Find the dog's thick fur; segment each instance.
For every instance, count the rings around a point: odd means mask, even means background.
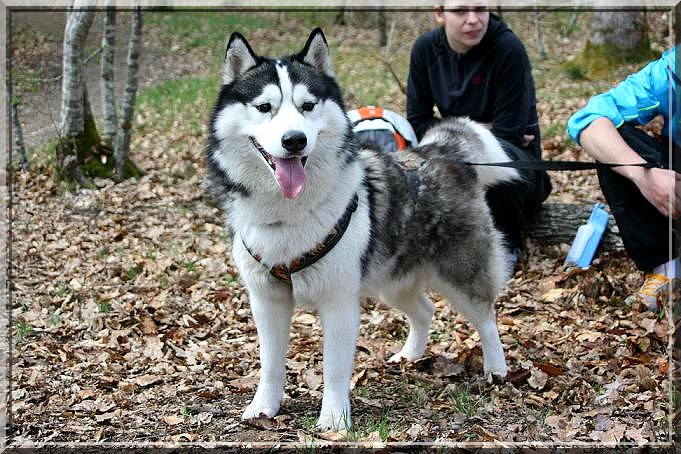
[[[277,414],[283,393],[286,354],[292,313],[296,304],[313,306],[320,315],[324,333],[323,398],[317,427],[339,429],[350,422],[349,389],[359,322],[360,298],[372,294],[407,314],[411,329],[402,350],[389,360],[414,360],[423,356],[435,307],[424,293],[429,288],[446,297],[476,328],[481,338],[485,376],[506,375],[507,368],[495,321],[494,301],[508,276],[501,236],[494,227],[485,199],[485,186],[518,178],[515,169],[477,170],[461,161],[501,161],[509,159],[489,131],[468,119],[450,119],[433,128],[412,153],[398,153],[416,168],[410,172],[391,154],[357,147],[333,73],[325,36],[316,28],[300,53],[274,60],[256,55],[241,34],[232,34],[227,47],[222,87],[210,123],[206,154],[210,191],[220,197],[233,237],[232,255],[247,288],[260,342],[261,373],[259,387],[242,418]],[[328,254],[312,265],[293,274],[291,286],[278,280],[269,273],[269,267],[290,263],[322,242],[345,212],[356,194],[359,203],[341,240]],[[258,262],[245,247],[262,259]]]

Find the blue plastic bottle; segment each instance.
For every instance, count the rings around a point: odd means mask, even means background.
[[[603,204],[597,203],[594,207],[587,223],[579,227],[576,236],[566,257],[565,263],[571,265],[575,265],[583,269],[588,268],[591,263],[604,232],[608,224],[608,214],[604,209]]]

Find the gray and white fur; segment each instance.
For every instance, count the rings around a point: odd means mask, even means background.
[[[222,87],[210,121],[206,159],[210,192],[219,198],[233,236],[232,256],[247,288],[260,342],[261,375],[255,396],[242,415],[245,420],[263,414],[271,418],[278,412],[282,398],[290,321],[295,305],[312,306],[319,314],[324,332],[323,397],[317,426],[321,429],[340,429],[351,423],[349,390],[360,318],[360,300],[370,294],[407,313],[410,329],[405,345],[389,361],[414,360],[423,356],[435,307],[424,292],[437,291],[473,324],[481,338],[485,376],[506,376],[507,368],[496,324],[494,301],[508,278],[501,235],[494,227],[485,199],[485,186],[517,178],[515,170],[476,170],[460,161],[508,160],[489,130],[465,118],[444,121],[425,136],[423,145],[407,153],[391,154],[358,147],[345,112],[341,94],[333,75],[327,43],[321,30],[315,29],[300,53],[276,59],[257,56],[241,34],[233,34],[228,43]],[[290,263],[322,242],[340,219],[356,194],[359,203],[341,240],[329,253],[311,266],[293,274],[290,286],[270,275],[269,267]],[[262,258],[255,260],[246,247]]]

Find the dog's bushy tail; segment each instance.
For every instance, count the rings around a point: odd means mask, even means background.
[[[505,162],[511,160],[492,133],[484,126],[465,117],[445,119],[427,131],[415,152],[422,146],[428,149],[430,144],[437,145],[443,155],[461,162],[481,163],[486,162]],[[474,166],[481,184],[486,188],[500,183],[521,179],[519,172],[512,168],[489,166]]]

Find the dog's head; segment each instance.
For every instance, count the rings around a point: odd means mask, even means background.
[[[221,91],[211,122],[211,133],[220,145],[219,153],[237,153],[242,165],[254,166],[270,174],[284,197],[291,199],[298,197],[304,189],[308,170],[312,162],[322,159],[321,153],[339,147],[348,127],[340,90],[334,79],[327,42],[321,29],[317,28],[310,35],[304,47],[299,53],[277,59],[267,58],[256,55],[244,37],[237,33],[232,34],[227,45]]]

